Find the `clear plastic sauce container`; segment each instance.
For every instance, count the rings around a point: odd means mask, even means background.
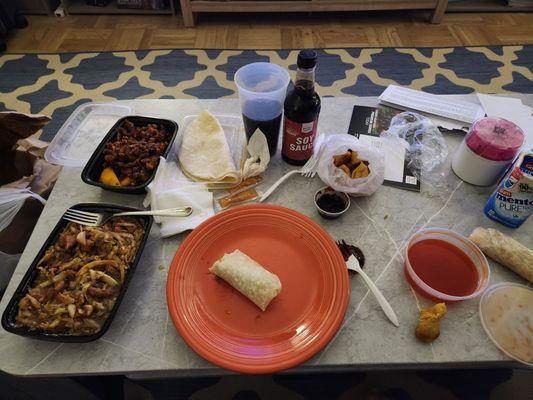
[[[410,238],[406,247],[404,267],[406,279],[414,289],[425,297],[435,301],[452,302],[474,298],[483,292],[489,283],[490,272],[487,260],[479,248],[467,238],[450,230],[439,228],[426,228],[417,232]]]

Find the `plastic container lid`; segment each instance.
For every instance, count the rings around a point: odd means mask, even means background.
[[[490,338],[500,350],[512,358],[529,366],[533,366],[533,346],[531,342],[533,326],[533,321],[531,317],[533,313],[533,290],[526,286],[514,283],[501,283],[492,286],[486,290],[481,299],[479,307],[480,317],[483,327]]]
[[[117,121],[121,118],[131,114],[131,108],[127,106],[108,103],[96,103],[90,102],[78,106],[59,130],[45,152],[45,159],[51,163],[65,166],[80,167],[84,166],[100,142]]]
[[[514,159],[523,144],[525,136],[522,130],[512,122],[501,118],[487,117],[478,120],[473,124],[465,139],[467,146],[476,154],[486,159],[497,161],[506,161]]]

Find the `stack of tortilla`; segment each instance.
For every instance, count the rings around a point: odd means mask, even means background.
[[[191,179],[195,181],[211,183],[238,184],[240,180],[240,174],[235,165],[222,127],[217,119],[212,114],[207,111],[203,111],[196,119],[187,126],[183,136],[182,142],[179,153],[179,161],[183,172]]]

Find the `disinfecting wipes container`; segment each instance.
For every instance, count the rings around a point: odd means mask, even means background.
[[[490,218],[512,228],[518,228],[533,212],[533,150],[522,153],[500,182],[497,189],[491,196],[484,209],[485,214]]]
[[[477,120],[472,126],[456,153],[452,163],[452,169],[457,176],[468,183],[481,186],[488,186],[494,184],[519,151],[524,141],[524,134],[518,126],[507,120],[499,118],[488,117]]]

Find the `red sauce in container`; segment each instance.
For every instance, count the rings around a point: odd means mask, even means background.
[[[467,296],[471,294],[476,290],[480,278],[474,263],[462,250],[452,244],[442,240],[434,239],[425,239],[415,243],[409,248],[408,253],[409,262],[416,275],[425,283],[432,288],[440,292],[453,296]],[[416,284],[411,280],[411,284]]]

